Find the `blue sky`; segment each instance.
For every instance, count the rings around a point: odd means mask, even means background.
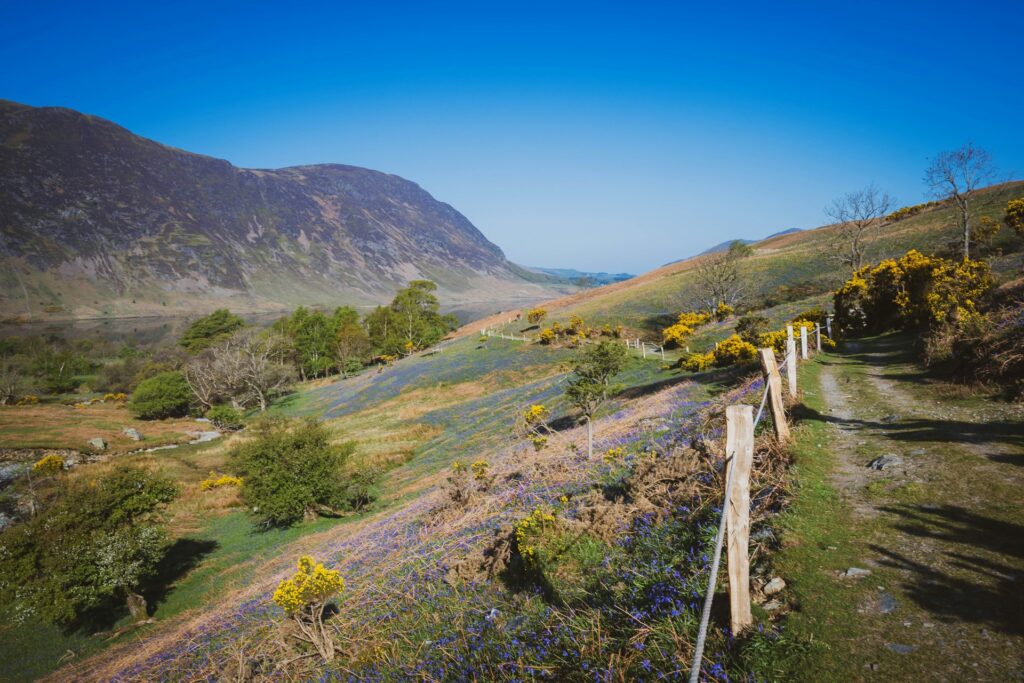
[[[990,150],[1004,177],[1024,178],[1024,53],[1020,49],[1024,2],[940,3],[691,3],[429,2],[413,3],[277,2],[73,3],[0,1],[0,97],[36,105],[62,105],[111,119],[141,135],[250,168],[326,162],[355,164],[405,176],[462,212],[519,264],[641,272],[730,238],[754,238],[792,227],[812,227],[824,222],[822,208],[838,195],[874,182],[908,205],[925,199],[922,172],[931,154],[972,141]]]

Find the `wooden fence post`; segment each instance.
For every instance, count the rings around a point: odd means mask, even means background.
[[[784,442],[789,439],[789,431],[784,409],[782,393],[782,380],[776,362],[774,351],[770,348],[764,348],[759,350],[762,369],[765,383],[769,396],[769,406],[771,411],[775,435],[778,441]]]
[[[644,341],[641,346],[642,350],[643,358],[646,359],[646,344]]]
[[[808,343],[807,328],[802,325],[800,329],[801,345],[801,360],[808,360]]]
[[[752,464],[754,439],[753,407],[748,405],[731,405],[726,409],[727,425],[726,455],[729,459],[726,472],[726,481],[731,480],[731,487],[726,493],[725,513],[727,518],[729,594],[731,611],[731,628],[734,635],[752,624],[749,569],[750,495],[750,473]]]
[[[795,399],[797,395],[797,370],[796,366],[797,362],[795,342],[791,337],[787,342],[786,349],[786,354],[787,376],[789,392],[791,397]]]
[[[816,336],[816,343],[815,347],[817,352],[821,352],[821,327],[820,323],[816,322],[816,330],[815,328]]]
[[[828,315],[826,318],[826,330],[828,338],[832,338],[832,316]]]

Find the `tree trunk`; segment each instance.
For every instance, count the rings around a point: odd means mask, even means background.
[[[142,621],[148,616],[147,611],[147,604],[145,599],[142,595],[135,593],[128,593],[126,604],[134,621]]]

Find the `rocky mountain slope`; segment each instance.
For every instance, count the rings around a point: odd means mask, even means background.
[[[61,108],[36,108],[0,100],[0,258],[5,262],[0,280],[0,314],[25,318],[76,317],[192,312],[227,304],[236,310],[260,311],[302,304],[370,304],[388,300],[409,279],[426,278],[438,282],[442,298],[453,305],[534,299],[553,293],[545,277],[516,267],[457,210],[435,199],[416,184],[396,176],[357,167],[330,164],[270,170],[241,169],[221,160],[175,149],[135,135],[110,121]]]

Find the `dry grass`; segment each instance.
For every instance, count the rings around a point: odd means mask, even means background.
[[[108,444],[108,452],[117,453],[167,444],[188,442],[188,432],[209,430],[209,426],[186,418],[152,421],[136,420],[121,403],[106,402],[79,408],[71,406],[47,404],[28,406],[0,406],[0,448],[15,449],[51,448],[56,449],[90,450],[87,443],[91,438],[102,437]],[[124,427],[134,427],[145,437],[142,442],[133,441],[122,433]]]

